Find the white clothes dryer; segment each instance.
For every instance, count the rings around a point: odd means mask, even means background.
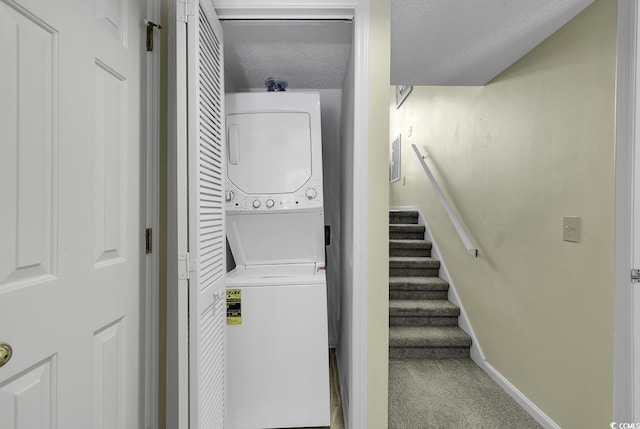
[[[322,157],[319,94],[315,93],[270,92],[229,94],[226,99],[226,124],[228,151],[226,204],[228,241],[237,266],[227,276],[228,320],[226,331],[227,427],[234,429],[330,426],[327,302],[324,251],[324,219],[322,185]]]

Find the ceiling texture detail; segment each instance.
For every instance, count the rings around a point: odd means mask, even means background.
[[[353,27],[350,22],[304,22],[288,21],[283,22],[263,21],[223,22],[224,35],[226,84],[241,90],[263,88],[266,77],[280,78],[288,81],[290,89],[341,89],[350,53]]]
[[[445,85],[458,86],[486,84],[573,18],[594,1],[588,0],[391,0],[391,85]]]
[[[478,86],[486,84],[591,4],[594,0],[389,0],[391,4],[391,85],[423,85]],[[239,90],[264,88],[263,81],[270,76],[287,80],[291,89],[341,89],[351,49],[353,30],[353,22],[334,20],[324,21],[302,20],[249,20],[223,20],[227,87]]]

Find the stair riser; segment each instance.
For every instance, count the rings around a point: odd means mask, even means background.
[[[396,277],[437,277],[439,274],[439,268],[389,268],[389,276]]]
[[[392,239],[401,239],[399,240],[406,239],[424,239],[424,232],[410,231],[390,231],[389,234],[389,238]]]
[[[418,224],[418,212],[390,212],[389,219],[389,224]]]
[[[447,337],[435,338],[425,338],[419,339],[420,338],[407,339],[389,337],[389,347],[412,348],[464,348],[471,347],[471,342],[470,338],[463,338],[456,336],[445,336]],[[450,329],[450,327],[435,327],[434,325],[433,329]],[[430,327],[424,327],[425,331]],[[407,329],[411,329],[411,327],[406,327]],[[394,327],[398,329],[402,328]]]
[[[425,290],[427,291],[405,290],[389,290],[389,300],[404,300],[408,299],[417,300],[444,300],[448,299],[448,291],[433,291]]]
[[[410,317],[394,316],[390,316],[389,321],[389,326],[457,326],[458,322],[458,317]]]
[[[459,309],[450,303],[426,302],[434,300],[448,301],[448,284],[439,278],[440,261],[431,259],[431,243],[425,240],[425,225],[419,225],[419,213],[412,212],[389,212],[389,274],[390,278],[389,291],[390,304],[389,311],[389,358],[396,359],[428,358],[433,359],[460,358],[468,358],[470,354],[471,338],[458,327]]]
[[[431,249],[411,249],[393,248],[389,248],[389,256],[395,256],[418,257],[431,257]]]
[[[418,258],[398,259],[390,258],[389,263],[389,268],[427,269],[438,269],[440,266],[440,262],[436,260],[423,258]]]
[[[423,358],[445,359],[446,358],[465,358],[470,356],[470,349],[467,347],[438,347],[434,348],[426,347],[389,347],[389,358],[400,359]]]
[[[419,308],[419,307],[414,308],[396,307],[390,307],[389,312],[390,317],[452,317],[457,318],[460,314],[460,309],[452,305],[447,301],[440,302],[434,302],[432,306]]]

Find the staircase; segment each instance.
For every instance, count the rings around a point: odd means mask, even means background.
[[[451,358],[470,357],[471,337],[458,327],[459,308],[447,300],[449,286],[447,282],[439,277],[440,261],[431,258],[431,242],[424,240],[425,226],[418,224],[418,211],[390,211],[389,270],[389,358]]]

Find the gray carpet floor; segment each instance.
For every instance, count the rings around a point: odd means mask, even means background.
[[[518,429],[541,428],[539,424],[492,380],[492,379],[469,358],[455,359],[389,359],[389,429],[446,429],[462,427],[466,428],[483,429],[518,428]]]

